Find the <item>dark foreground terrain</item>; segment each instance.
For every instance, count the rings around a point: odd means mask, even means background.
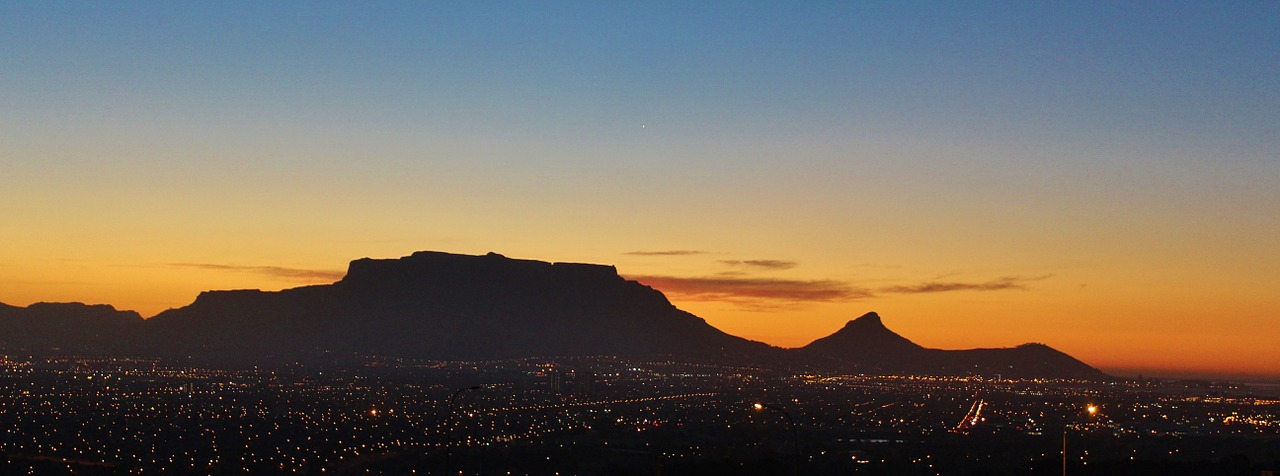
[[[1068,474],[1257,474],[1280,467],[1280,401],[1257,395],[1248,387],[1189,382],[1116,382],[799,374],[745,367],[594,357],[463,362],[421,361],[357,356],[344,358],[342,366],[290,365],[232,371],[167,365],[158,361],[99,358],[30,359],[10,357],[0,360],[0,474],[528,474],[532,475],[883,474],[1062,474],[1064,438]]]

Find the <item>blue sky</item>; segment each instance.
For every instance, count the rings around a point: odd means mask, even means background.
[[[245,116],[337,127],[459,126],[586,141],[645,121],[693,135],[882,128],[961,137],[1037,137],[1065,142],[1145,135],[1186,142],[1185,130],[1257,144],[1270,141],[1277,110],[1255,105],[1276,103],[1278,68],[1277,6],[1270,2],[1146,4],[1024,2],[760,5],[698,1],[697,5],[649,3],[628,7],[565,3],[416,4],[135,2],[120,4],[38,2],[5,4],[6,95],[26,113],[178,118],[230,128]]]
[[[730,332],[783,345],[800,345],[869,310],[878,310],[896,328],[936,346],[1004,345],[1062,335],[1059,347],[1121,367],[1169,366],[1110,350],[1092,334],[1071,331],[1072,314],[1128,343],[1161,321],[1184,327],[1206,313],[1241,331],[1208,338],[1173,334],[1140,350],[1149,354],[1191,344],[1201,356],[1275,336],[1276,241],[1280,233],[1280,4],[1273,2],[984,2],[639,3],[55,2],[0,3],[0,184],[6,246],[0,253],[0,303],[87,299],[151,313],[188,302],[200,290],[218,287],[282,288],[298,283],[233,270],[299,268],[327,277],[360,256],[393,257],[424,249],[617,264],[622,272],[676,283],[723,282],[724,262],[775,260],[797,264],[785,269],[752,269],[787,284],[823,283],[859,289],[957,289],[947,293],[835,303],[719,303],[665,288],[674,301]],[[957,316],[987,315],[999,333],[975,336]],[[1238,352],[1206,367],[1241,367],[1258,356]],[[706,251],[695,255],[628,254],[664,250]],[[982,282],[1025,282],[984,293]]]

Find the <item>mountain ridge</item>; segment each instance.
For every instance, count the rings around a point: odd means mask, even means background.
[[[1013,347],[952,350],[925,348],[888,329],[876,312],[870,312],[850,321],[842,329],[794,350],[825,366],[855,370],[867,373],[898,374],[931,373],[949,375],[978,374],[1014,377],[1036,377],[1049,374],[1077,378],[1102,377],[1102,372],[1068,355],[1041,343],[1024,343]]]
[[[131,353],[218,363],[248,363],[265,359],[305,359],[327,354],[383,354],[439,360],[493,359],[561,355],[666,356],[683,359],[727,361],[769,366],[816,366],[845,372],[948,374],[1001,373],[1035,376],[1101,376],[1101,372],[1046,346],[954,351],[925,348],[889,330],[874,311],[850,321],[838,331],[800,348],[784,349],[726,334],[699,317],[675,307],[660,291],[620,276],[614,266],[513,259],[494,253],[479,256],[422,251],[397,259],[360,258],[351,262],[346,275],[337,282],[272,291],[247,289],[202,291],[190,305],[161,312],[149,319],[105,305],[34,305],[22,308],[0,304],[0,330],[20,331],[0,333],[0,349],[32,350],[40,346],[93,353]],[[62,335],[57,327],[42,326],[40,315],[63,323],[76,321],[77,335]]]

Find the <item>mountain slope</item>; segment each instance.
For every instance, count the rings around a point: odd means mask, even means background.
[[[945,350],[925,348],[893,332],[883,325],[880,316],[873,312],[847,323],[845,327],[831,335],[818,339],[796,351],[821,366],[870,374],[993,375],[1018,378],[1035,377],[1089,378],[1103,376],[1100,371],[1066,354],[1041,344],[1025,344],[1011,348]]]
[[[803,348],[808,352],[819,353],[844,358],[863,359],[892,358],[897,355],[909,354],[923,350],[924,348],[884,327],[880,316],[873,311],[853,320],[848,322],[843,328],[828,336],[818,339]]]
[[[395,260],[360,259],[351,263],[347,276],[337,283],[272,292],[236,291],[202,293],[192,305],[159,314],[147,323],[159,342],[183,343],[185,347],[160,349],[166,352],[230,358],[240,355],[298,355],[326,351],[377,353],[439,359],[487,359],[532,356],[577,355],[672,355],[689,358],[766,358],[780,354],[782,350],[725,334],[697,317],[674,307],[662,294],[646,286],[621,278],[611,266],[515,260],[495,254],[476,256],[421,252]]]
[[[8,352],[86,354],[108,354],[132,351],[136,347],[144,322],[140,315],[132,311],[119,311],[108,305],[88,305],[80,303],[41,303],[32,304],[24,308],[0,304],[0,350]]]
[[[800,349],[781,349],[727,334],[671,304],[661,292],[619,276],[612,266],[510,259],[496,254],[478,256],[420,252],[398,259],[360,259],[352,262],[345,277],[336,283],[267,292],[255,290],[212,291],[201,293],[191,305],[166,311],[144,322],[138,314],[101,305],[36,303],[24,309],[0,304],[0,350],[39,354],[43,353],[159,356],[191,360],[204,365],[240,365],[274,360],[325,359],[356,354],[375,354],[443,360],[476,360],[533,357],[600,355],[663,357],[779,367],[810,365],[834,371],[875,374],[985,375],[996,374],[1012,377],[1099,377],[1102,373],[1069,356],[1038,343],[1003,349],[941,350],[924,348],[889,330],[874,312],[847,323],[843,328]]]

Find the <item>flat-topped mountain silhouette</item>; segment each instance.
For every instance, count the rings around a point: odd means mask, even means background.
[[[671,304],[661,292],[619,276],[612,266],[518,260],[495,254],[476,256],[420,251],[399,259],[360,259],[352,262],[345,277],[338,282],[269,292],[254,290],[212,291],[201,293],[192,304],[142,320],[136,313],[80,304],[34,304],[24,309],[0,304],[0,350],[89,354],[124,354],[188,359],[213,365],[314,358],[327,355],[374,354],[443,360],[463,360],[592,355],[653,356],[781,366],[820,365],[840,371],[866,373],[967,374],[1003,373],[1012,376],[1069,377],[1102,375],[1096,370],[1046,346],[1030,344],[1015,348],[948,351],[925,349],[886,329],[874,312],[851,322],[842,330],[799,349],[783,349],[729,335]]]
[[[702,358],[763,356],[781,349],[726,334],[693,315],[675,308],[659,291],[620,277],[612,266],[545,262],[511,259],[495,254],[472,256],[420,251],[411,256],[390,260],[361,259],[351,262],[347,275],[335,284],[303,287],[278,292],[230,291],[202,293],[190,306],[164,312],[146,321],[163,342],[182,343],[183,347],[161,350],[230,358],[242,355],[292,355],[320,351],[379,353],[435,359],[490,359],[535,356],[590,355],[671,355]]]
[[[49,303],[39,302],[24,308],[0,304],[0,349],[12,352],[43,353],[55,349],[62,352],[77,353],[131,352],[136,349],[143,320],[138,313],[131,311],[119,311],[108,305],[87,305],[79,303]]]

